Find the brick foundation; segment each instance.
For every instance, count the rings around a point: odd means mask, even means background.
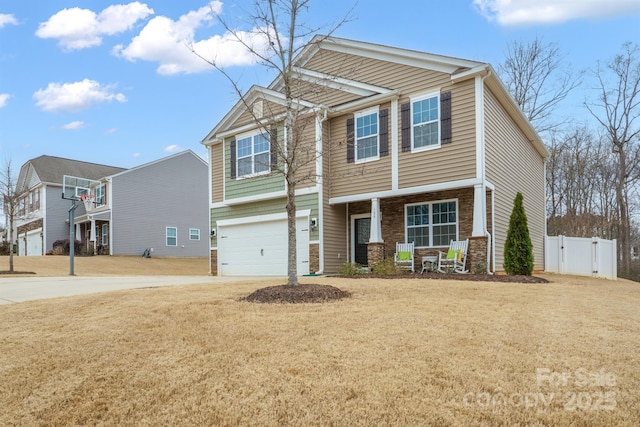
[[[217,250],[211,250],[210,270],[210,275],[214,276],[218,276],[217,265]]]
[[[484,271],[485,272],[489,271],[489,266],[486,259],[487,253],[487,237],[483,236],[477,237],[469,237],[469,245],[466,264],[466,268],[472,273]]]

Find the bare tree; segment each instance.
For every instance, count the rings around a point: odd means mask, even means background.
[[[2,208],[6,220],[9,246],[9,272],[14,272],[13,247],[15,220],[19,212],[20,201],[22,196],[17,190],[17,179],[14,174],[11,160],[6,160],[0,173],[0,195],[3,201]]]
[[[615,188],[617,206],[620,223],[618,237],[621,272],[627,276],[630,272],[631,250],[631,226],[629,206],[630,187],[640,181],[640,124],[637,120],[640,116],[640,49],[638,45],[628,42],[623,45],[621,52],[603,66],[599,64],[593,72],[597,82],[596,91],[596,99],[591,103],[585,102],[585,106],[606,132],[617,162],[617,178]]]
[[[315,91],[322,90],[322,77],[312,85],[299,79],[294,61],[298,54],[309,45],[309,39],[318,33],[322,28],[309,25],[303,17],[310,12],[311,0],[254,0],[254,9],[249,19],[252,28],[251,33],[238,30],[218,15],[218,18],[233,41],[238,43],[240,48],[246,49],[264,66],[276,75],[276,90],[282,98],[281,111],[271,110],[271,103],[261,103],[259,108],[255,108],[255,104],[240,87],[238,83],[215,58],[208,58],[192,49],[191,50],[222,73],[231,83],[234,91],[265,135],[269,135],[272,150],[275,150],[278,163],[267,162],[272,171],[283,174],[285,182],[287,203],[286,207],[288,230],[288,285],[297,285],[296,220],[295,190],[298,184],[318,178],[312,173],[302,173],[304,167],[315,162],[319,154],[316,150],[315,142],[304,137],[306,128],[316,120],[316,115],[321,113],[317,107],[305,99],[305,95],[313,96]],[[312,38],[318,44],[348,20],[348,13],[345,18],[331,25],[325,32],[325,36]],[[278,126],[282,126],[283,136],[279,135]],[[272,89],[262,89],[266,95]],[[264,114],[263,108],[267,108],[268,114]]]
[[[558,127],[562,123],[551,119],[553,112],[560,102],[564,100],[571,91],[579,85],[581,76],[577,76],[566,66],[562,64],[563,57],[562,53],[555,43],[545,43],[543,39],[537,38],[528,43],[520,42],[513,42],[508,45],[505,62],[498,66],[498,71],[508,90],[527,118],[538,132],[542,133]]]

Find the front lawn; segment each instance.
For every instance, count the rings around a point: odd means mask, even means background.
[[[254,304],[240,299],[260,287],[281,284],[283,280],[134,290],[0,306],[0,377],[2,381],[0,425],[349,425],[640,425],[640,287],[637,283],[545,275],[552,283],[530,284],[438,280],[360,279],[309,277],[301,281],[335,286],[352,294],[350,298],[323,304]]]

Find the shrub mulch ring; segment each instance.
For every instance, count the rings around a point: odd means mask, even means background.
[[[322,303],[349,297],[352,295],[348,292],[332,286],[328,285],[310,284],[300,284],[296,286],[286,285],[271,286],[259,289],[240,300],[257,303]]]

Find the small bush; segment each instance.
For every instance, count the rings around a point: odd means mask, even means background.
[[[472,269],[472,273],[476,275],[483,275],[487,273],[487,263],[483,261],[478,261],[476,262],[475,262]]]
[[[70,255],[70,239],[65,239],[63,240],[58,240],[54,242],[52,246],[53,248],[53,253],[65,255]],[[74,244],[74,255],[80,255],[82,248],[82,242],[77,240],[76,240]]]
[[[0,243],[0,256],[5,256],[9,255],[10,249],[9,242],[5,242],[7,241]]]
[[[385,258],[385,259],[376,265],[375,265],[373,269],[373,273],[379,275],[388,275],[392,276],[405,273],[407,270],[401,268],[396,265],[393,258]]]
[[[345,276],[351,276],[362,275],[367,273],[367,268],[361,265],[361,264],[349,262],[346,262],[341,265],[339,270],[339,274]]]

